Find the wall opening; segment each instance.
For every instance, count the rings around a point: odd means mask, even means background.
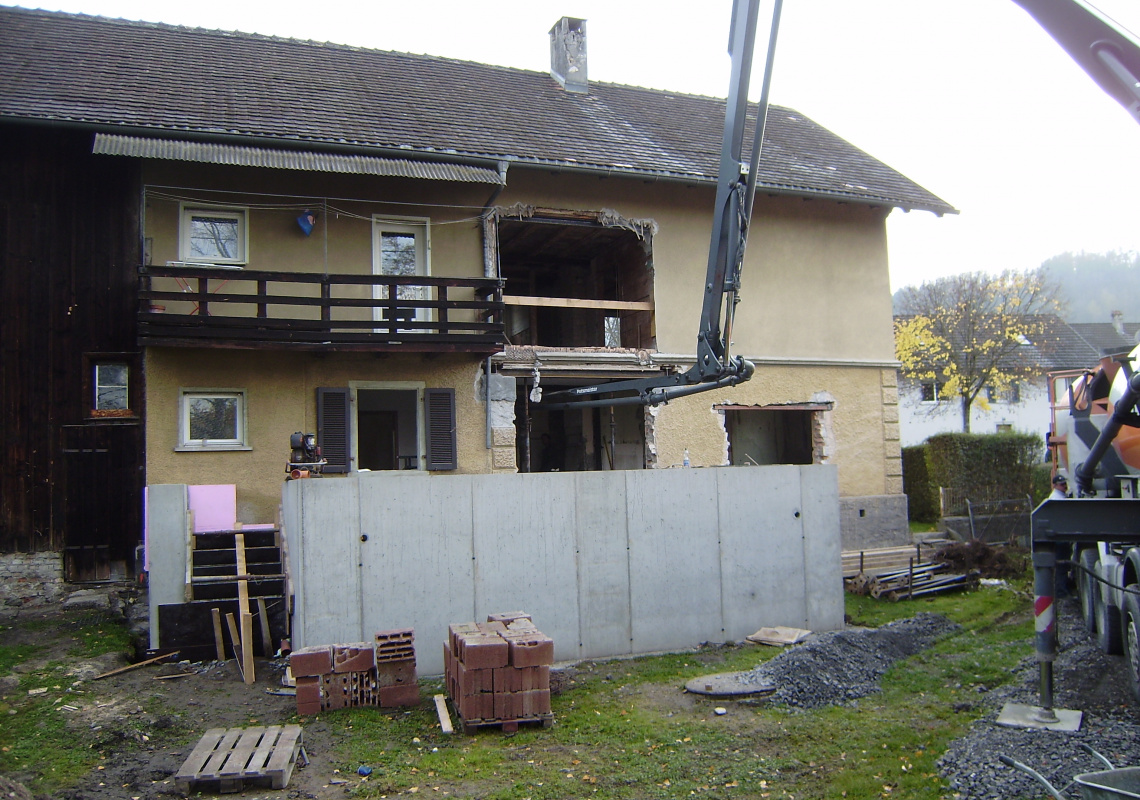
[[[611,407],[547,410],[529,400],[531,387],[528,381],[517,381],[516,413],[518,432],[516,439],[516,461],[519,472],[603,471],[645,468],[645,430],[643,409],[636,405]],[[543,381],[543,390],[552,392],[569,387]]]
[[[789,406],[719,406],[725,415],[725,424],[729,446],[729,464],[736,466],[788,464],[804,465],[824,463],[823,413],[831,409],[830,404],[811,404]]]
[[[357,389],[357,469],[376,470],[418,469],[417,392],[412,390]]]
[[[645,349],[656,347],[652,300],[651,241],[648,233],[628,227],[603,224],[595,214],[568,214],[563,218],[527,217],[523,219],[498,219],[497,231],[499,272],[505,283],[507,340],[516,345],[577,348],[598,347]]]

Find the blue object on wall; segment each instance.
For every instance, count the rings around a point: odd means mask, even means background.
[[[305,210],[296,220],[301,229],[306,236],[310,235],[314,227],[316,220],[316,215],[311,210]]]

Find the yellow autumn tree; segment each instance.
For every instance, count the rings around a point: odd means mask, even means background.
[[[901,289],[896,297],[895,350],[905,376],[915,381],[936,381],[943,396],[954,396],[960,403],[963,432],[970,432],[970,411],[975,402],[986,404],[985,388],[1006,393],[1014,383],[1040,375],[1039,361],[1032,349],[1049,345],[1043,341],[1049,327],[1049,316],[1064,310],[1059,286],[1050,280],[1044,269],[1028,271],[1006,271],[997,276],[981,272],[965,273]]]

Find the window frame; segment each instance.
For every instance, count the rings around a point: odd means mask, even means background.
[[[384,276],[382,240],[385,233],[412,236],[416,247],[416,277],[431,277],[431,217],[399,216],[374,214],[372,218],[372,275],[378,278]],[[418,322],[426,322],[435,319],[431,309],[417,308],[412,320]],[[372,299],[376,302],[387,300],[383,287],[379,285],[372,285]],[[390,323],[384,319],[382,307],[373,307],[373,321]],[[413,300],[419,302],[434,300],[434,293],[429,289],[426,297],[418,297]]]
[[[249,445],[247,420],[248,406],[247,392],[243,389],[183,387],[179,391],[178,414],[178,443],[175,450],[181,452],[247,451],[253,448]],[[190,401],[199,398],[227,398],[232,397],[237,400],[237,407],[235,423],[237,437],[230,439],[190,439]]]
[[[218,205],[199,203],[181,203],[179,219],[179,258],[181,262],[189,264],[243,266],[249,263],[249,216],[248,209],[240,206]],[[238,223],[238,255],[233,258],[211,258],[194,256],[191,251],[191,237],[192,221],[194,216],[208,216],[232,218]]]
[[[938,404],[946,401],[943,396],[944,390],[944,382],[938,381],[919,381],[919,394],[920,402],[926,404]],[[933,395],[933,399],[926,399],[923,395],[925,394],[927,387],[931,387],[931,391]]]
[[[84,414],[91,421],[127,420],[137,420],[141,418],[141,377],[138,354],[126,352],[84,353],[83,358],[84,380]],[[118,364],[125,366],[127,370],[127,409],[99,409],[97,395],[98,388],[97,371],[99,366]]]

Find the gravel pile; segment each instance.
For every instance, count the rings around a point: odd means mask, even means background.
[[[1019,729],[995,725],[994,721],[1006,702],[1038,705],[1038,666],[1032,656],[1023,662],[1016,680],[987,694],[982,701],[987,714],[973,725],[968,735],[954,742],[939,761],[940,770],[960,800],[1005,800],[1009,798],[1050,797],[1042,785],[1032,777],[999,761],[1000,754],[1027,765],[1042,775],[1060,791],[1078,774],[1106,769],[1104,765],[1079,747],[1082,742],[1105,756],[1118,767],[1140,765],[1140,708],[1127,689],[1124,658],[1105,656],[1081,627],[1075,600],[1057,602],[1061,643],[1054,667],[1054,707],[1085,712],[1079,732]],[[1073,786],[1068,795],[1077,798],[1080,792]]]
[[[1140,705],[1131,697],[1126,681],[1127,666],[1123,658],[1105,656],[1081,624],[1075,599],[1057,601],[1060,645],[1054,668],[1054,707],[1085,712],[1081,729],[1075,733],[999,726],[994,721],[1006,703],[1039,704],[1039,673],[1037,663],[1031,655],[1021,663],[1011,683],[979,695],[970,705],[980,706],[984,716],[974,723],[966,736],[952,743],[937,764],[957,800],[1002,800],[1050,797],[1040,782],[1025,773],[1000,762],[1002,754],[1035,769],[1061,791],[1079,774],[1107,769],[1104,764],[1080,748],[1082,742],[1110,759],[1117,767],[1140,765]],[[816,635],[753,670],[735,675],[741,685],[774,685],[771,701],[806,709],[836,704],[852,704],[859,698],[880,690],[879,680],[892,664],[930,646],[936,638],[961,628],[940,615],[924,613],[871,630],[851,629]],[[1078,788],[1072,785],[1067,795],[1078,798]]]
[[[816,635],[756,668],[739,676],[740,683],[747,685],[772,684],[776,687],[771,699],[789,706],[806,709],[849,703],[880,689],[879,679],[897,661],[915,654],[930,646],[936,638],[961,627],[940,615],[923,612],[909,619],[893,622],[876,629],[850,629]]]

